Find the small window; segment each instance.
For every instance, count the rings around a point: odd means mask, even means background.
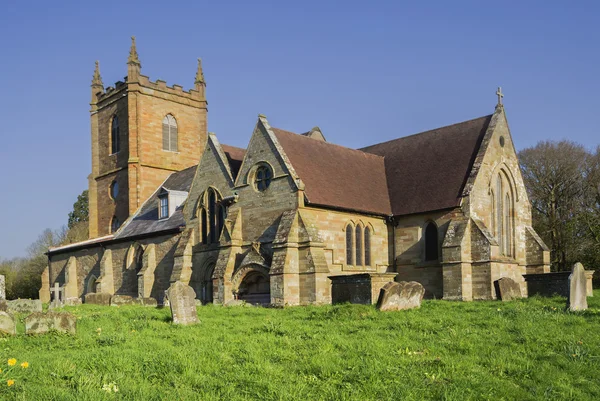
[[[272,178],[272,173],[271,169],[267,166],[262,165],[257,168],[255,178],[255,186],[258,191],[265,191],[269,186],[271,182]]]
[[[115,180],[111,182],[110,189],[110,197],[114,200],[116,200],[117,196],[118,196],[119,190],[118,182]]]
[[[174,117],[170,114],[165,116],[163,120],[163,149],[168,151],[177,152],[178,148],[177,144],[178,142],[178,130],[177,123]]]
[[[500,136],[499,141],[501,147],[504,147],[505,145],[505,140],[504,136]]]
[[[208,238],[207,233],[208,235],[207,218],[207,214],[206,209],[203,208],[201,211],[201,239],[203,244],[207,244]]]
[[[356,254],[355,263],[358,267],[358,265],[362,265],[362,228],[358,225],[357,224],[355,231],[356,235],[355,236],[355,244]]]
[[[111,154],[115,154],[119,152],[120,148],[120,134],[119,121],[117,116],[115,115],[112,120],[111,129]]]
[[[119,220],[116,216],[113,216],[112,220],[111,221],[111,233],[112,233],[116,232],[119,228],[121,224]]]
[[[164,219],[169,217],[169,212],[168,195],[167,197],[166,195],[159,198],[159,219]]]
[[[433,261],[438,260],[439,256],[438,247],[438,231],[436,225],[431,221],[427,226],[425,230],[425,261]]]
[[[346,264],[349,265],[353,265],[353,230],[352,228],[349,224],[346,228]]]
[[[371,237],[370,229],[369,227],[365,227],[364,234],[364,261],[366,266],[371,266],[370,249],[370,241],[371,243],[370,235]]]

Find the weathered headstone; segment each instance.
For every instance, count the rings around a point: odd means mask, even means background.
[[[392,311],[416,308],[420,307],[425,291],[424,287],[418,282],[410,281],[412,282],[389,282],[381,288],[376,308],[381,311]]]
[[[22,299],[15,299],[17,300],[6,301],[7,307],[7,312],[12,313],[25,313],[42,312],[42,304],[40,300]]]
[[[30,315],[25,318],[25,334],[44,334],[50,331],[55,331],[72,334],[76,334],[76,318],[72,313],[59,312],[51,312],[45,313],[37,312]]]
[[[166,292],[173,320],[173,323],[185,325],[198,323],[198,319],[195,301],[196,295],[193,288],[179,281],[175,281]]]
[[[111,302],[112,295],[107,293],[89,293],[85,295],[85,303],[87,304],[106,305],[106,306],[110,305],[110,300]]]
[[[15,335],[16,333],[16,325],[13,316],[6,312],[0,312],[0,332],[11,335]]]
[[[503,277],[498,280],[498,286],[497,288],[499,292],[499,296],[502,301],[510,301],[516,299],[522,298],[522,294],[520,285],[512,279],[508,277]]]
[[[50,291],[52,296],[52,300],[51,305],[54,308],[62,306],[62,302],[64,297],[64,292],[62,288],[60,286],[58,282],[54,282],[54,286]]]
[[[145,298],[138,298],[143,306],[153,307],[157,307],[158,305],[158,303],[156,299],[151,297],[147,297]]]
[[[588,308],[587,301],[587,280],[584,268],[581,263],[576,263],[573,268],[571,275],[569,277],[569,289],[568,306],[571,311],[585,310]]]
[[[225,303],[224,306],[228,307],[232,307],[239,306],[246,307],[246,306],[250,307],[254,306],[252,304],[245,302],[247,301],[236,299],[232,299],[234,300],[230,300]]]
[[[126,295],[113,295],[111,299],[110,300],[110,305],[113,306],[130,305],[134,304],[134,302],[133,297]]]
[[[4,275],[0,275],[0,300],[4,300],[6,299],[5,282],[5,277]]]

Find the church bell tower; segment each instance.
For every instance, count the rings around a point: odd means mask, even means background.
[[[104,87],[97,61],[91,85],[91,111],[92,172],[89,176],[89,228],[90,238],[100,237],[115,232],[121,224],[143,204],[170,174],[198,164],[207,138],[207,102],[205,96],[205,83],[200,59],[193,88],[186,92],[181,85],[167,86],[166,82],[159,80],[153,82],[142,74],[134,36],[132,41],[127,64],[127,75],[124,80],[116,82],[114,87]]]

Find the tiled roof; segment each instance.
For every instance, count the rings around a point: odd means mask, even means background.
[[[131,237],[174,229],[185,225],[185,220],[182,212],[183,204],[177,208],[175,212],[167,219],[158,220],[158,187],[155,192],[142,206],[131,219],[127,221],[123,227],[116,233],[115,239]],[[171,174],[161,186],[168,190],[189,192],[190,187],[196,170],[197,166],[193,166],[184,170]]]
[[[459,205],[462,191],[492,116],[488,115],[483,117],[374,145],[361,149],[363,151],[384,157],[390,201],[394,215],[404,215],[451,208]]]
[[[221,147],[227,157],[234,180],[236,179],[238,173],[242,163],[245,153],[245,149],[235,147],[228,145],[222,144]]]
[[[382,157],[315,139],[276,128],[271,128],[299,177],[305,185],[305,195],[309,204],[325,206],[370,213],[387,215],[391,213],[386,180],[384,161]]]

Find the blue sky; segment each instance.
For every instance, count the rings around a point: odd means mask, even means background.
[[[598,76],[600,32],[600,2],[520,1],[516,2],[434,1],[305,1],[299,2],[223,1],[194,1],[185,2],[85,1],[13,1],[4,3],[0,17],[0,115],[2,122],[0,157],[0,178],[2,183],[0,235],[0,258],[20,257],[43,229],[63,226],[78,194],[87,187],[87,176],[91,170],[89,114],[90,84],[95,60],[99,60],[105,86],[125,77],[130,35],[136,35],[143,74],[190,88],[193,84],[197,56],[203,59],[209,105],[209,130],[217,133],[221,142],[245,148],[259,112],[266,115],[272,125],[300,133],[318,124],[330,142],[350,147],[359,147],[489,114],[494,110],[496,87],[501,84],[512,133],[518,150],[543,140],[571,139],[593,149],[600,143],[595,117],[600,107],[600,80]]]

